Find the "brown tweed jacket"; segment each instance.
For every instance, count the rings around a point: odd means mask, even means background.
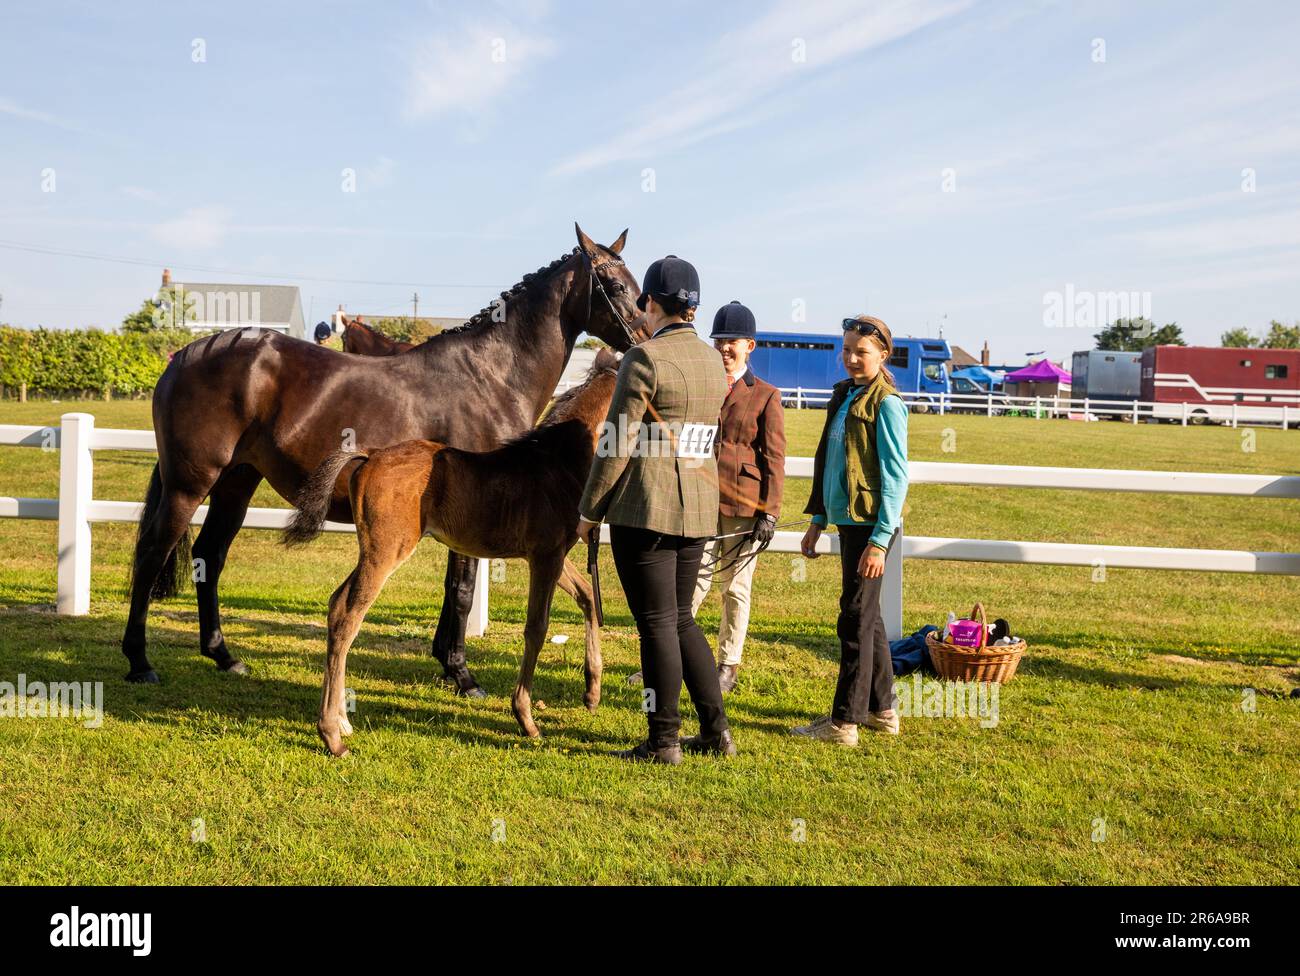
[[[779,389],[756,377],[749,368],[736,381],[722,408],[717,454],[720,492],[720,514],[731,517],[751,517],[764,513],[778,518],[783,491],[786,447],[784,412]]]
[[[719,509],[718,473],[713,448],[722,403],[728,392],[721,356],[689,326],[669,327],[624,354],[611,404],[579,509],[584,518],[680,536],[701,538],[715,534]],[[682,424],[700,425],[685,431]],[[697,455],[679,457],[679,451]]]

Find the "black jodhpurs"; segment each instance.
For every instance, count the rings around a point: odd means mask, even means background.
[[[892,659],[879,605],[883,576],[867,579],[858,574],[858,564],[875,525],[840,525],[842,586],[837,632],[841,645],[841,659],[831,715],[837,722],[859,724],[865,723],[868,713],[888,710],[894,706]],[[889,542],[889,551],[893,549],[899,537],[897,530]]]
[[[659,748],[676,742],[680,731],[679,703],[683,679],[699,716],[701,735],[714,740],[728,727],[712,650],[692,614],[692,600],[707,539],[668,535],[640,528],[610,524],[611,545],[618,576],[639,632],[644,689],[654,695],[647,703],[650,747]]]

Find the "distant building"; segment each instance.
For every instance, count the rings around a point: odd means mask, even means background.
[[[163,269],[161,288],[173,290],[184,306],[185,314],[175,317],[193,332],[236,329],[253,326],[275,330],[300,339],[310,339],[305,329],[299,287],[287,285],[233,284],[208,282],[173,282],[169,269]]]

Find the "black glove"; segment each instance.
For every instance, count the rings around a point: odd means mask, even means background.
[[[750,540],[759,546],[765,546],[770,543],[774,535],[776,523],[776,517],[771,514],[764,514],[757,521],[750,535]]]

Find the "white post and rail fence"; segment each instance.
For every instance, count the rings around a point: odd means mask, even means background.
[[[153,431],[99,429],[90,413],[64,413],[59,428],[0,424],[0,445],[36,448],[60,452],[59,499],[0,497],[0,517],[58,521],[57,612],[68,616],[89,613],[91,572],[91,526],[96,523],[139,522],[143,502],[95,500],[92,492],[94,451],[156,451]],[[905,536],[888,558],[881,602],[889,638],[901,637],[903,608],[902,559],[923,559],[1140,569],[1300,575],[1300,553],[1128,546]],[[910,483],[982,486],[1009,489],[1057,489],[1239,496],[1300,499],[1300,476],[1225,474],[931,462],[911,462]],[[481,636],[488,627],[488,570],[481,564],[468,629],[469,636]],[[282,529],[289,523],[291,509],[250,508],[243,523],[245,528]],[[803,532],[777,531],[768,552],[798,553]],[[811,478],[813,459],[793,456],[786,463],[787,477]],[[818,552],[838,553],[839,538],[834,533],[820,536]],[[326,522],[326,531],[355,532],[351,524]],[[204,505],[196,512],[192,524],[201,525],[208,509]],[[602,539],[608,541],[608,527],[602,527]]]
[[[1155,402],[1084,397],[1075,399],[1067,395],[1043,396],[1012,396],[987,391],[983,393],[924,393],[904,392],[899,395],[916,412],[944,415],[952,413],[984,414],[989,417],[1015,415],[1040,419],[1068,419],[1097,421],[1105,418],[1135,424],[1142,422],[1170,422],[1184,426],[1215,423],[1236,428],[1243,425],[1288,428],[1300,426],[1300,394],[1283,392],[1273,396],[1266,394],[1252,395],[1250,399],[1203,402]],[[798,408],[825,406],[834,391],[823,388],[780,387],[784,401]]]

